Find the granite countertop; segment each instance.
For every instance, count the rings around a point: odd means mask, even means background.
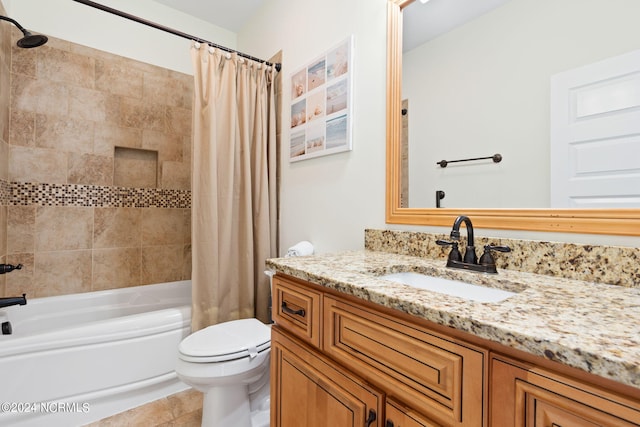
[[[445,261],[365,250],[311,256],[269,259],[266,263],[267,268],[394,309],[489,340],[635,387],[640,388],[640,289],[609,285],[500,269],[498,274],[485,274],[445,268]],[[408,286],[378,278],[382,274],[410,271],[513,291],[515,295],[496,303],[482,303]]]

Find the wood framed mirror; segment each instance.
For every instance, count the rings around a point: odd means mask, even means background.
[[[401,141],[402,136],[402,46],[403,10],[415,0],[388,0],[387,45],[387,56],[386,179],[386,222],[392,224],[450,226],[458,215],[464,214],[471,217],[475,226],[480,228],[596,234],[640,236],[640,208],[610,208],[596,209],[568,208],[564,209],[536,208],[426,208],[404,207],[401,200],[403,180],[402,167],[403,158]]]

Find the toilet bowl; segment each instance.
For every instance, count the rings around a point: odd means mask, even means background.
[[[231,321],[207,327],[188,336],[179,344],[179,354],[176,366],[176,374],[183,382],[204,393],[202,421],[203,426],[268,427],[269,391],[270,327],[254,318]]]

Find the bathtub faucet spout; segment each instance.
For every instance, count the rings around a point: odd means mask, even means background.
[[[5,307],[16,305],[27,305],[26,294],[22,294],[24,295],[21,297],[14,297],[0,298],[0,308]]]

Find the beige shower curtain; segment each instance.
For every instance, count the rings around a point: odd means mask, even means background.
[[[192,297],[193,303],[192,326],[193,331],[224,321],[252,317],[268,322],[269,280],[264,274],[264,260],[277,254],[276,241],[276,121],[274,79],[276,71],[262,64],[194,42],[191,53],[194,68],[195,94],[193,113],[192,179]]]

